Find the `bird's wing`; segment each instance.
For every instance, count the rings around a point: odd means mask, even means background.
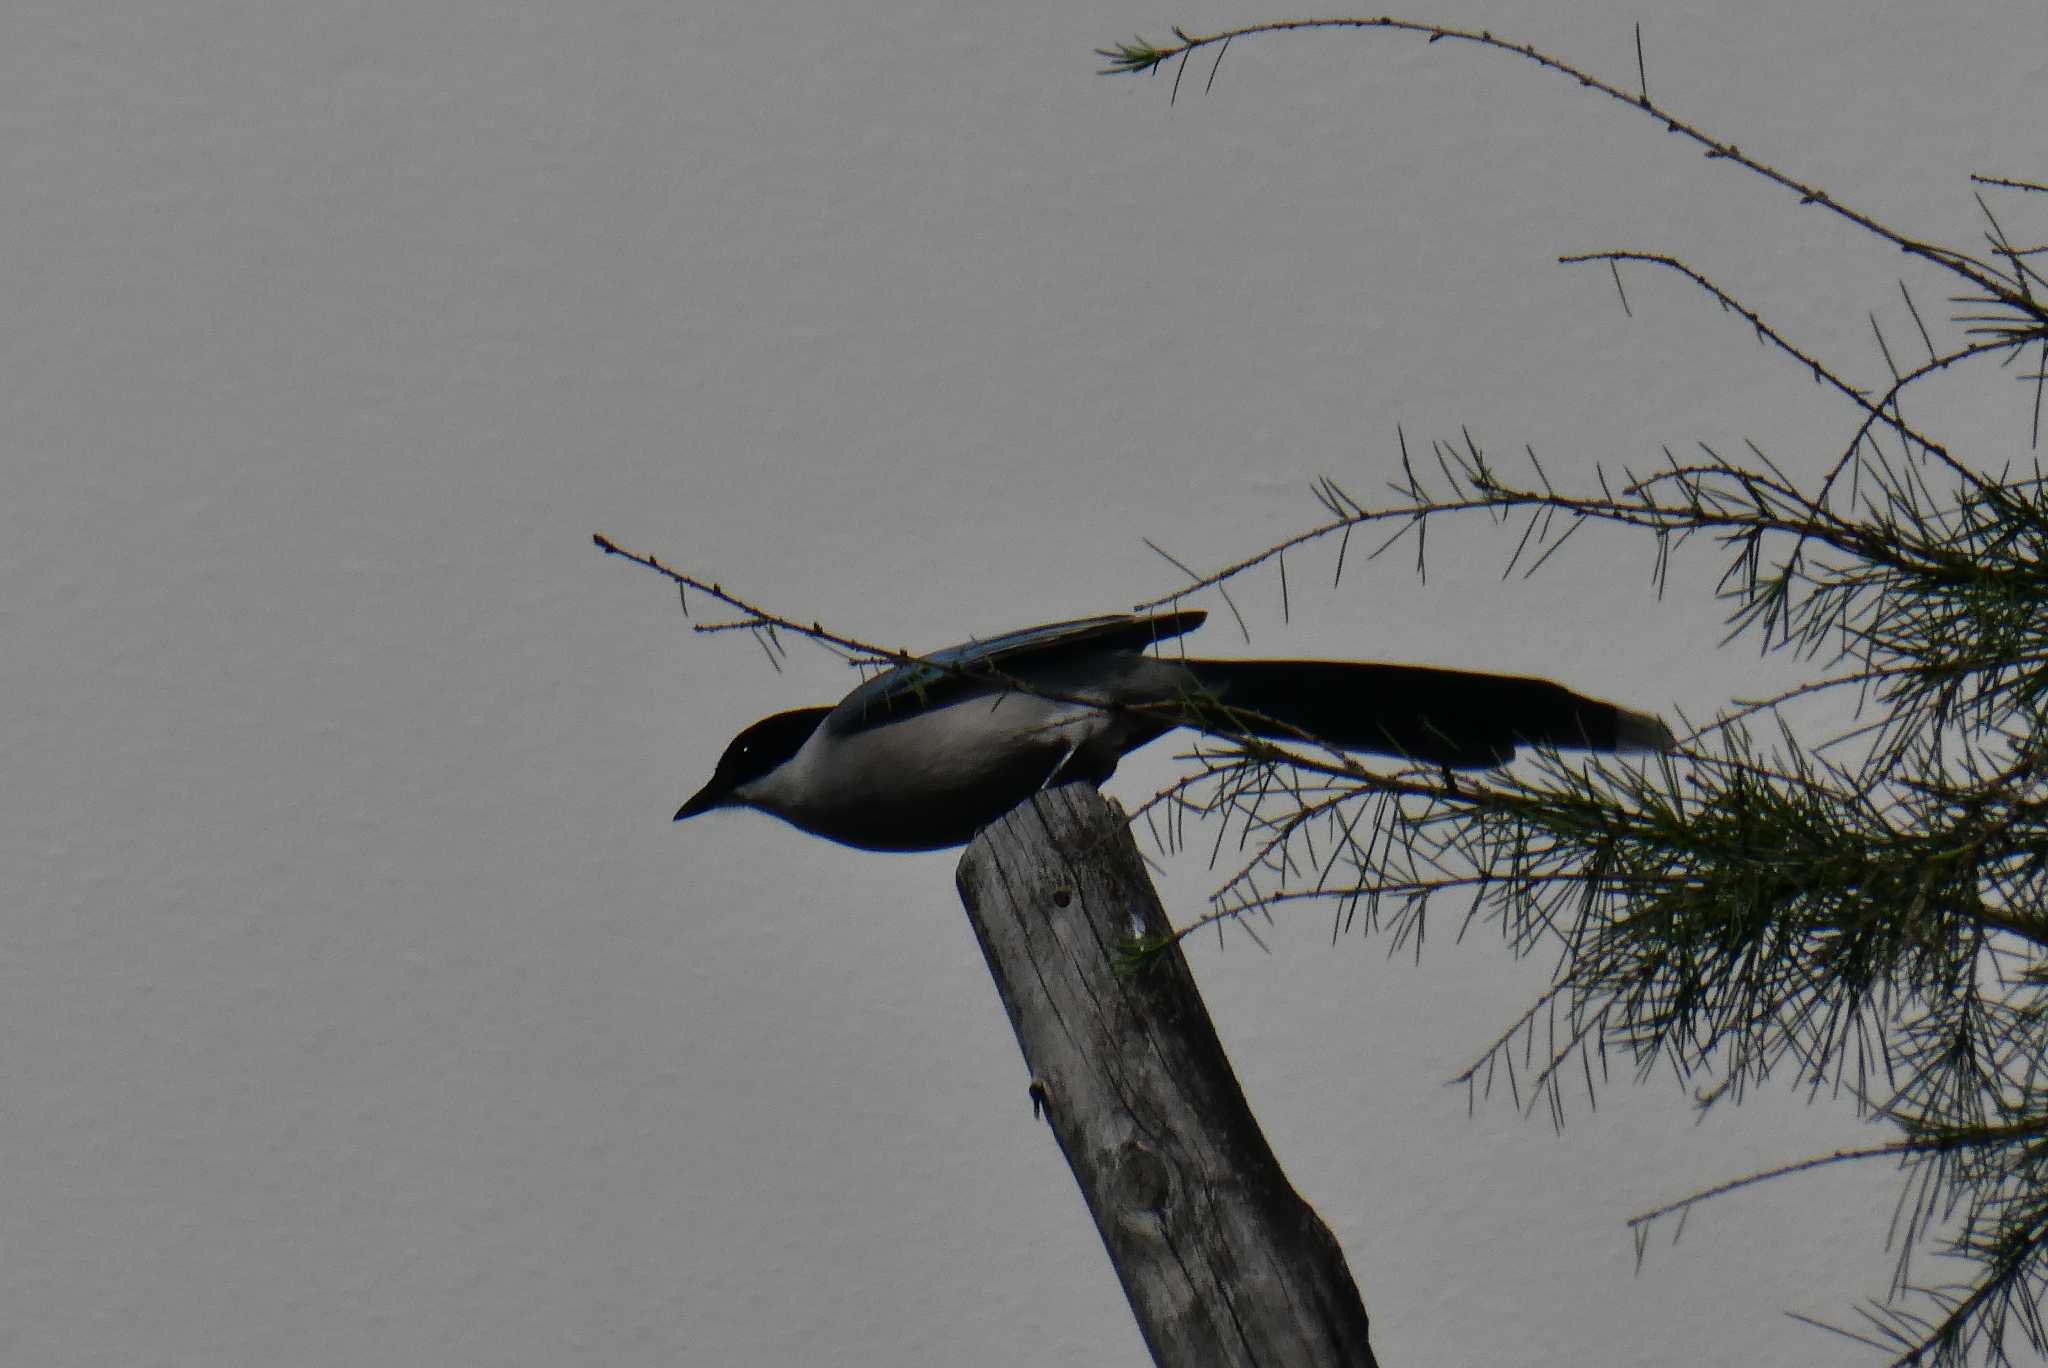
[[[1079,651],[1139,651],[1196,629],[1207,617],[1203,610],[1192,610],[1156,615],[1114,614],[1032,627],[931,652],[910,663],[895,667],[856,687],[834,709],[825,724],[843,735],[902,719],[967,694],[985,692],[995,683]]]

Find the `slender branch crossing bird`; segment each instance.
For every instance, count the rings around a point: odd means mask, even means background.
[[[837,704],[778,713],[747,727],[728,745],[710,781],[677,811],[677,821],[723,807],[757,808],[811,833],[857,848],[912,852],[956,846],[1043,787],[1074,780],[1107,781],[1124,755],[1176,727],[1393,756],[1450,770],[1505,764],[1522,744],[1614,752],[1670,751],[1676,742],[1661,719],[1577,694],[1546,680],[1418,666],[1318,660],[1207,660],[1152,653],[1151,648],[1200,626],[1204,611],[1112,615],[1046,625],[947,648],[886,671],[856,687]]]

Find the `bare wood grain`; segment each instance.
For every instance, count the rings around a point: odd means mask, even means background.
[[[1320,1218],[1291,1187],[1252,1116],[1178,948],[1140,972],[1118,972],[1117,951],[1131,936],[1171,929],[1120,811],[1085,783],[1039,794],[975,837],[959,865],[957,885],[1030,1069],[1031,1089],[1076,1177],[1156,1363],[1167,1365],[1299,1365],[1303,1368],[1375,1368],[1365,1312],[1340,1248]]]

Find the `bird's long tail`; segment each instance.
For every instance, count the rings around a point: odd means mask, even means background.
[[[1487,768],[1507,762],[1521,743],[1614,752],[1655,752],[1675,749],[1675,737],[1658,717],[1585,697],[1546,680],[1416,666],[1330,661],[1189,660],[1182,662],[1205,688],[1192,724],[1221,735],[1245,732],[1276,740],[1311,740],[1335,748],[1379,753],[1452,768]]]

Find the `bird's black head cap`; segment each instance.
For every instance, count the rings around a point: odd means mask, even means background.
[[[746,727],[728,745],[709,783],[678,810],[674,819],[678,821],[724,805],[737,788],[776,769],[796,754],[831,709],[827,707],[811,707],[771,715]]]

